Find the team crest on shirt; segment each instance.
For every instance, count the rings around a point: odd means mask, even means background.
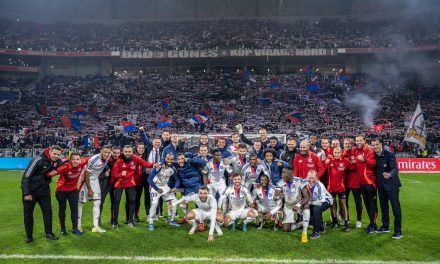
[[[300,163],[302,163],[302,160],[299,160]]]
[[[313,162],[311,157],[309,157],[308,160],[308,162]]]

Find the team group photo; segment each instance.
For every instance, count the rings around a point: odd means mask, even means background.
[[[440,41],[440,2],[433,0],[307,0],[92,0],[87,2],[67,0],[18,0],[0,2],[0,202],[1,206],[0,263],[298,263],[352,263],[357,264],[440,263],[440,233],[438,228],[440,175]]]

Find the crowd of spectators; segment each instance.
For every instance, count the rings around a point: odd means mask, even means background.
[[[387,145],[398,151],[408,151],[416,146],[402,142],[406,131],[405,122],[409,120],[419,100],[424,113],[430,150],[437,150],[440,142],[438,131],[440,118],[439,91],[438,87],[422,87],[415,80],[402,83],[397,89],[395,84],[398,80],[379,81],[365,75],[352,76],[349,80],[342,80],[340,75],[315,74],[311,77],[307,77],[303,74],[267,75],[258,75],[245,72],[222,72],[198,72],[174,74],[159,73],[140,76],[122,77],[51,77],[33,82],[30,89],[21,91],[19,99],[0,105],[0,148],[31,148],[46,147],[56,143],[72,148],[84,148],[84,137],[99,138],[100,144],[115,143],[116,137],[123,136],[136,140],[138,133],[119,134],[122,119],[127,118],[139,127],[143,126],[150,135],[157,135],[162,131],[157,127],[162,115],[173,121],[170,129],[182,134],[194,133],[227,134],[236,131],[235,124],[242,123],[246,133],[257,133],[259,127],[266,127],[269,133],[290,134],[295,135],[312,133],[327,137],[340,139],[362,133],[369,136],[378,135],[382,137]],[[353,109],[346,106],[345,99],[358,93],[365,94],[377,99],[379,107],[372,120],[375,125],[380,125],[379,129],[368,127],[361,116],[365,109]],[[61,116],[80,119],[81,131],[75,131],[64,126]],[[208,113],[208,120],[202,125],[192,124],[189,120],[203,109]],[[77,116],[73,111],[79,106],[90,112],[96,103],[98,115],[93,116],[89,114]],[[311,80],[320,87],[317,92],[308,90]],[[287,118],[293,113],[300,120],[293,122]],[[45,111],[41,111],[41,106],[46,106]],[[0,83],[11,83],[7,79]]]
[[[439,39],[439,33],[440,25],[438,17],[430,18],[424,17],[417,20],[405,21],[405,23],[393,21],[360,22],[352,20],[323,19],[319,21],[306,21],[284,22],[268,19],[243,19],[166,21],[113,23],[109,24],[93,24],[87,23],[75,24],[63,22],[62,23],[46,24],[22,21],[0,20],[0,48],[45,51],[98,51],[145,50],[182,50],[221,49],[280,48],[284,49],[301,48],[344,48],[405,47],[440,44]]]

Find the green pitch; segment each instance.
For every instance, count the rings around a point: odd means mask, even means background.
[[[92,209],[90,203],[83,208],[83,226],[85,233],[81,236],[69,235],[60,237],[59,241],[47,241],[44,237],[42,217],[40,207],[36,206],[34,217],[34,243],[28,245],[24,243],[25,234],[23,220],[23,208],[21,198],[20,181],[22,172],[0,171],[0,231],[0,255],[22,254],[29,255],[115,256],[178,257],[210,258],[204,262],[218,262],[225,258],[249,258],[248,262],[257,262],[256,259],[329,260],[333,259],[357,262],[362,261],[440,261],[440,217],[440,174],[417,175],[413,174],[402,174],[401,200],[403,215],[403,237],[400,241],[391,239],[391,234],[376,234],[368,236],[363,229],[354,229],[355,214],[353,202],[350,198],[350,213],[352,220],[352,231],[348,233],[338,230],[329,229],[319,240],[310,240],[308,244],[300,244],[300,231],[285,233],[281,230],[276,232],[270,227],[260,231],[251,223],[248,233],[242,233],[238,224],[237,231],[233,232],[223,229],[224,233],[222,237],[216,236],[214,242],[207,242],[207,231],[202,233],[198,232],[191,236],[187,235],[189,224],[177,228],[169,226],[162,220],[156,223],[156,230],[152,232],[148,231],[145,215],[141,214],[141,222],[137,228],[128,228],[123,224],[125,212],[123,200],[121,204],[119,230],[111,230],[110,225],[109,199],[106,202],[103,217],[104,228],[109,232],[102,234],[90,233]],[[55,262],[76,263],[84,260],[7,259],[0,258],[0,263],[51,263]],[[59,235],[58,210],[57,201],[53,195],[53,232]],[[111,261],[89,259],[85,262],[94,263],[107,262],[127,262],[127,260]],[[67,209],[66,224],[69,232],[71,230],[70,211]],[[363,226],[367,226],[367,216],[364,209]],[[324,220],[329,221],[329,211],[324,214]],[[56,178],[51,187],[54,193]],[[378,223],[380,227],[381,221],[379,213]]]

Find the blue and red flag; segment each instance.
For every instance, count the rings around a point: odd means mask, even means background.
[[[235,112],[235,108],[232,106],[225,106],[223,109],[226,116],[230,118],[232,118],[234,116]]]
[[[199,113],[201,113],[208,117],[212,115],[212,109],[208,107],[207,108],[203,108]]]
[[[303,118],[302,117],[300,113],[298,112],[292,112],[292,113],[288,115],[287,119],[291,121],[293,124],[297,124],[301,122]]]
[[[122,125],[124,129],[124,133],[125,131],[126,133],[136,131],[136,126],[132,123],[134,122],[128,121],[125,117],[121,122],[121,127]]]
[[[160,116],[160,119],[157,125],[157,128],[163,128],[167,127],[172,126],[172,120],[169,118],[165,116]]]
[[[87,111],[86,111],[85,107],[81,106],[76,106],[74,109],[74,114],[78,116],[83,115],[81,116],[85,116]]]
[[[271,77],[271,89],[279,89],[281,87],[279,82],[278,78],[273,77],[272,79]]]
[[[190,123],[195,124],[204,124],[208,119],[207,114],[203,112],[199,112],[198,114],[194,114],[189,121]]]
[[[71,128],[72,129],[75,131],[80,131],[81,129],[81,123],[79,119],[77,118],[70,118]]]
[[[171,101],[170,98],[163,98],[165,99],[161,100],[161,104],[163,108],[163,109],[167,110],[169,108],[170,102]]]

